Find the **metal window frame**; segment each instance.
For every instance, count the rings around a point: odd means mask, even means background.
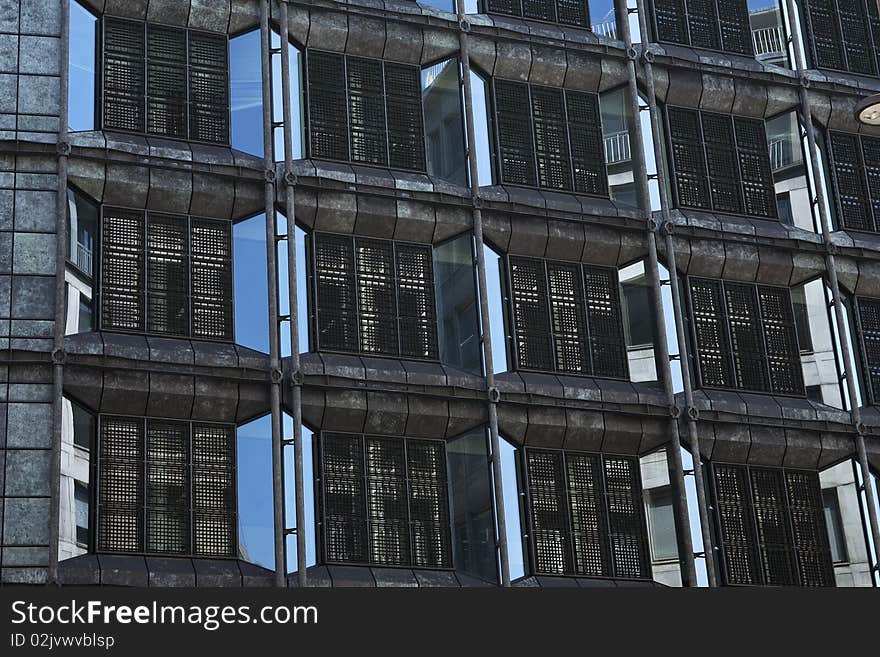
[[[230,60],[229,47],[230,35],[210,31],[122,17],[102,15],[97,18],[96,38],[98,42],[96,49],[96,100],[95,123],[96,129],[138,135],[147,138],[158,138],[212,146],[231,147],[232,120],[229,64]],[[144,114],[144,131],[133,131],[105,126],[105,94],[104,75],[106,18],[116,21],[143,26],[144,36],[144,97],[141,101]],[[149,132],[147,120],[147,86],[149,82],[148,69],[147,40],[150,26],[179,30],[185,32],[185,102],[185,136],[175,136]],[[225,85],[227,89],[227,102],[225,106],[226,141],[213,141],[194,139],[191,133],[190,82],[190,33],[204,34],[213,37],[223,37],[226,41],[226,58]]]
[[[698,387],[702,389],[715,390],[738,390],[749,393],[771,395],[782,397],[802,399],[806,398],[806,391],[803,395],[775,392],[772,388],[772,384],[769,377],[769,364],[766,343],[765,325],[758,295],[761,288],[771,288],[785,291],[788,298],[788,304],[791,308],[792,317],[794,313],[791,299],[790,288],[776,285],[771,285],[699,276],[684,276],[687,306],[687,316],[690,326],[690,338],[693,349],[693,359],[696,365],[695,374]],[[695,311],[692,293],[692,284],[693,280],[702,280],[720,283],[722,296],[721,315],[721,320],[724,324],[726,337],[728,341],[729,354],[732,378],[737,382],[737,386],[727,387],[705,385],[703,381],[702,368],[696,332]],[[767,373],[768,390],[757,390],[741,387],[734,367],[733,356],[734,352],[732,343],[725,291],[727,283],[749,286],[755,290],[758,328],[760,333],[762,354]],[[800,353],[796,343],[795,352]]]
[[[452,505],[449,487],[450,480],[446,439],[439,439],[328,430],[313,431],[313,445],[318,449],[313,449],[314,495],[316,511],[316,549],[319,564],[346,566],[363,566],[379,568],[404,569],[419,569],[450,572],[455,570],[454,548],[452,540]],[[352,561],[332,560],[328,557],[327,550],[325,511],[327,507],[324,480],[324,436],[335,434],[356,437],[359,442],[362,460],[363,512],[363,519],[365,543],[364,551],[367,558],[363,561]],[[369,438],[399,440],[403,443],[404,475],[404,484],[407,512],[407,527],[409,538],[409,563],[397,564],[374,562],[371,556],[371,546],[368,485],[369,479],[367,465],[366,442]],[[449,553],[450,564],[446,567],[422,566],[413,562],[413,524],[411,510],[410,470],[408,456],[408,441],[427,442],[440,445],[444,460],[445,473],[444,485],[437,487],[445,493],[449,520],[448,525],[444,529],[444,537]]]
[[[231,423],[208,422],[149,416],[138,416],[110,413],[100,413],[95,415],[96,419],[95,446],[92,473],[94,483],[92,492],[93,506],[89,521],[92,525],[93,544],[97,554],[114,554],[165,557],[183,557],[234,560],[238,559],[239,534],[238,527],[239,516],[238,507],[238,457],[236,425]],[[102,507],[98,502],[101,488],[103,484],[101,473],[103,464],[101,458],[100,439],[103,423],[106,418],[122,418],[137,422],[142,426],[143,458],[144,479],[142,485],[143,504],[139,506],[139,521],[142,525],[143,537],[142,550],[130,551],[100,549],[100,519]],[[189,552],[185,553],[146,551],[146,543],[148,534],[146,526],[147,518],[146,490],[147,484],[146,470],[148,463],[146,444],[149,424],[151,421],[172,422],[184,425],[188,428],[189,446],[186,473],[188,494],[189,536]],[[230,511],[232,533],[229,541],[234,547],[234,555],[199,554],[195,552],[195,540],[196,528],[194,520],[193,487],[193,450],[192,439],[194,426],[209,426],[220,427],[231,431],[231,465],[232,481],[230,485],[235,503]]]
[[[525,530],[523,538],[527,548],[528,562],[531,575],[558,577],[574,577],[596,579],[623,579],[635,581],[653,580],[653,569],[644,504],[644,488],[641,476],[639,456],[622,454],[540,447],[536,448],[525,446],[518,450],[517,473],[521,502],[520,512]],[[537,550],[531,491],[529,483],[529,452],[561,454],[564,482],[561,482],[565,506],[564,513],[566,520],[566,557],[574,570],[561,573],[548,573],[537,570]],[[569,480],[568,454],[581,455],[596,458],[600,477],[602,516],[600,520],[600,547],[607,572],[600,575],[577,573],[577,556],[571,539],[573,532],[573,513]],[[647,575],[639,578],[617,575],[614,554],[615,554],[610,523],[609,498],[607,486],[606,458],[623,459],[632,462],[633,478],[630,482],[636,484],[639,496],[633,500],[639,522],[639,544],[640,556]]]
[[[178,214],[107,204],[100,204],[96,241],[98,245],[99,256],[93,265],[93,277],[95,288],[93,292],[93,303],[95,307],[95,323],[97,330],[118,333],[178,339],[185,339],[224,344],[235,343],[235,314],[234,309],[235,297],[234,238],[234,221],[188,214]],[[144,241],[143,247],[144,265],[144,288],[140,293],[143,312],[144,330],[126,330],[113,327],[104,327],[103,314],[104,297],[103,293],[104,285],[103,265],[104,255],[104,230],[105,210],[119,210],[132,213],[140,213],[143,217]],[[147,268],[149,255],[148,236],[150,216],[155,215],[186,218],[188,299],[188,334],[151,332],[147,330]],[[230,247],[229,261],[230,295],[231,334],[225,338],[216,338],[193,335],[191,242],[193,219],[220,223],[225,222],[229,224]]]

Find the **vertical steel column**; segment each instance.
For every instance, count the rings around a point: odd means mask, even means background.
[[[64,346],[66,329],[65,277],[68,242],[67,206],[68,162],[70,150],[68,130],[68,114],[69,82],[67,73],[69,54],[69,0],[60,0],[61,14],[61,27],[59,49],[59,126],[56,145],[57,161],[55,281],[55,309],[52,358],[53,368],[53,420],[50,465],[49,555],[47,579],[50,584],[56,584],[58,580],[60,527],[61,448],[63,423]]]
[[[698,430],[698,412],[694,405],[693,388],[687,351],[684,318],[675,255],[675,248],[672,233],[673,225],[662,157],[663,149],[660,133],[659,111],[657,105],[652,62],[654,57],[647,50],[650,43],[647,25],[647,15],[644,0],[636,0],[642,49],[642,62],[644,70],[654,152],[657,165],[657,177],[663,224],[662,228],[672,297],[681,372],[686,408],[688,435],[688,446],[692,459],[708,582],[709,586],[718,586],[714,557],[714,550],[709,520],[709,508],[699,447]],[[629,35],[628,17],[626,19],[626,34]],[[656,249],[653,253],[652,264],[656,261]]]
[[[293,156],[291,106],[288,0],[280,0],[281,15],[280,28],[283,124],[284,140],[284,178],[286,194],[286,234],[288,261],[288,303],[291,361],[291,372],[290,383],[293,424],[294,471],[296,504],[295,511],[295,528],[297,551],[297,580],[300,587],[307,586],[307,566],[306,549],[303,462],[301,395],[302,375],[300,370],[296,238],[295,207],[295,175],[293,171]]]
[[[863,425],[857,396],[856,373],[850,365],[853,361],[846,333],[846,326],[838,280],[829,225],[830,212],[826,204],[822,171],[817,160],[818,155],[808,93],[809,80],[806,76],[806,58],[801,41],[795,38],[798,28],[793,0],[786,0],[790,35],[794,47],[796,69],[801,83],[799,89],[800,109],[808,142],[810,167],[816,186],[816,196],[815,203],[818,207],[823,240],[826,247],[825,261],[829,284],[832,292],[833,304],[841,351],[844,361],[845,375],[851,410],[851,417],[855,432],[855,444],[864,487],[871,532],[874,541],[875,553],[872,564],[872,579],[880,564],[880,529],[873,488],[870,484],[871,476],[866,450]],[[866,546],[868,552],[870,560],[870,547]]]
[[[464,0],[455,0],[459,23],[459,39],[464,95],[470,189],[473,208],[473,229],[476,251],[483,353],[485,368],[492,465],[498,536],[497,543],[500,565],[502,586],[510,587],[510,576],[502,475],[497,408],[500,397],[494,378],[490,321],[488,305],[487,284],[479,184],[477,155],[475,145],[475,131],[468,42],[469,25],[466,18]]]
[[[671,449],[667,450],[671,458],[670,466],[677,493],[675,500],[675,512],[677,519],[678,547],[680,554],[680,570],[683,586],[697,586],[694,549],[691,533],[686,487],[680,448],[679,423],[671,372],[657,251],[656,224],[651,212],[648,176],[640,117],[640,106],[636,73],[637,52],[633,47],[629,24],[626,0],[615,0],[618,35],[624,42],[627,54],[628,87],[632,120],[632,152],[635,165],[634,177],[639,183],[641,196],[645,205],[646,235],[657,332],[657,368],[669,403],[670,417]]]
[[[273,102],[271,90],[271,38],[269,24],[270,0],[260,2],[261,36],[262,108],[264,147],[264,164],[266,180],[264,190],[267,261],[270,358],[269,370],[270,380],[269,384],[271,419],[273,494],[275,556],[275,586],[286,587],[286,564],[283,475],[283,455],[281,433],[281,385],[283,379],[280,360],[278,271],[276,247],[275,181],[273,112]]]

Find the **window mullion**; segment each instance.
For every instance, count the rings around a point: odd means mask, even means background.
[[[538,164],[538,148],[536,131],[535,127],[534,104],[532,93],[532,85],[525,82],[528,96],[528,105],[529,125],[531,137],[532,149],[532,164],[534,171],[535,186],[540,188],[540,174]]]
[[[582,288],[581,293],[582,314],[584,322],[585,331],[584,340],[584,350],[586,357],[587,373],[592,376],[595,372],[593,352],[591,343],[592,333],[592,329],[589,310],[589,298],[587,290],[587,267],[582,263],[578,265]]]

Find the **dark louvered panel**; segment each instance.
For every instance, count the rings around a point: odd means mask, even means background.
[[[574,191],[586,194],[605,197],[609,195],[605,161],[604,141],[602,131],[598,94],[566,91],[566,100],[569,134],[573,173]]]
[[[724,303],[721,282],[701,279],[691,279],[690,284],[693,319],[700,374],[701,385],[708,387],[733,387],[734,383],[727,325],[724,319]]]
[[[769,363],[769,374],[771,391],[777,394],[792,395],[804,395],[804,384],[795,323],[789,289],[761,286],[758,290],[767,358]]]
[[[367,480],[368,531],[370,548],[370,561],[376,564],[401,566],[412,563],[409,523],[405,449],[403,440],[394,438],[365,437]]]
[[[591,373],[590,352],[587,348],[588,339],[581,269],[579,265],[567,263],[547,263],[547,275],[549,286],[549,296],[551,327],[556,368],[561,372],[578,373]]]
[[[657,41],[681,44],[689,44],[688,29],[684,0],[653,0],[655,28]]]
[[[840,24],[837,18],[838,11],[835,0],[805,0],[807,20],[807,39],[810,46],[814,67],[819,68],[824,68],[836,70],[846,70],[846,63],[840,29]]]
[[[743,389],[764,392],[770,392],[769,380],[765,358],[765,346],[763,341],[756,289],[752,284],[724,283],[725,299],[734,370],[738,387]]]
[[[406,444],[409,485],[409,503],[412,544],[412,563],[417,566],[429,568],[452,568],[452,552],[449,529],[450,525],[450,517],[446,478],[445,444],[439,441],[408,440]]]
[[[752,216],[771,218],[777,218],[776,195],[771,168],[765,126],[763,121],[735,116],[734,122],[739,165],[742,183],[745,213]]]
[[[860,151],[859,139],[857,135],[838,132],[829,132],[829,139],[837,202],[842,224],[846,228],[856,230],[875,231],[875,225],[871,215]]]
[[[537,182],[535,166],[535,154],[530,117],[527,109],[530,105],[528,85],[495,79],[493,82],[500,157],[499,167],[502,182],[507,183],[535,186]]]
[[[607,530],[606,510],[601,459],[597,454],[566,453],[566,469],[569,501],[571,514],[571,542],[574,553],[574,572],[579,575],[590,576],[610,576],[612,572],[608,541],[606,540]]]
[[[552,340],[549,330],[550,325],[546,276],[543,261],[512,257],[509,260],[513,318],[515,330],[515,342],[518,367],[523,369],[554,370]]]
[[[187,89],[187,35],[185,30],[150,25],[147,32],[147,132],[172,137],[187,138],[187,109],[186,105]]]
[[[587,0],[556,0],[557,16],[558,23],[590,28],[591,24],[590,22],[589,7]]]
[[[236,525],[235,432],[233,427],[222,425],[205,425],[195,424],[192,433],[192,493],[194,554],[210,556],[236,556]]]
[[[828,534],[818,473],[810,471],[790,471],[785,471],[785,479],[788,496],[788,503],[793,531],[793,543],[800,586],[834,586],[835,582]]]
[[[719,22],[721,33],[721,50],[728,52],[732,52],[750,56],[754,54],[752,40],[752,31],[749,19],[749,11],[746,0],[717,0]]]
[[[102,309],[101,320],[103,329],[143,332],[145,325],[145,266],[144,241],[145,231],[143,212],[104,207],[103,212],[103,225],[101,237],[101,291]]]
[[[187,217],[150,213],[148,223],[147,236],[147,332],[183,336],[189,335],[189,235]]]
[[[102,416],[100,420],[98,491],[98,550],[112,552],[141,552],[144,545],[143,498],[144,474],[144,421],[131,418]]]
[[[314,258],[315,265],[318,342],[318,349],[354,351],[359,349],[355,266],[353,245],[351,237],[317,233],[314,242],[315,253]]]
[[[556,22],[556,0],[521,0],[522,8],[522,16],[525,18],[548,22]]]
[[[323,433],[321,437],[321,481],[323,492],[322,518],[323,536],[323,545],[326,559],[330,562],[344,562],[359,563],[368,561],[366,503],[364,480],[364,458],[362,438],[358,435]]]
[[[432,252],[431,247],[426,245],[404,244],[396,244],[397,308],[398,328],[400,339],[400,356],[436,359],[438,355]]]
[[[868,0],[866,0],[868,20],[871,36],[873,40],[875,59],[874,64],[878,73],[880,73],[880,9],[873,3]]]
[[[631,578],[651,578],[650,560],[648,550],[647,536],[641,492],[641,484],[638,459],[634,457],[613,456],[604,456],[605,487],[607,506],[609,534],[614,575],[618,577]]]
[[[536,572],[542,574],[554,574],[559,575],[572,572],[568,506],[566,501],[565,486],[566,476],[562,452],[527,450],[526,454],[529,495],[533,554]]]
[[[220,143],[229,143],[229,88],[227,76],[228,66],[228,44],[225,36],[191,32],[189,36],[189,91],[190,95],[189,120],[190,139],[200,141]]]
[[[709,209],[710,205],[705,156],[702,141],[699,111],[673,107],[668,107],[667,113],[669,138],[671,142],[672,160],[674,171],[674,188],[677,206],[699,209]]]
[[[190,447],[189,440],[189,426],[185,423],[151,419],[147,424],[146,455],[146,553],[187,554],[191,552],[190,537],[189,483],[188,468]]]
[[[867,18],[865,0],[837,0],[837,11],[840,22],[844,54],[846,58],[847,70],[853,73],[868,75],[874,75],[876,71],[876,55],[873,51],[871,42],[870,29]]]
[[[426,170],[423,120],[422,115],[420,71],[418,67],[397,64],[385,63],[385,84],[388,132],[389,163],[392,168],[410,169],[422,171]]]
[[[589,330],[589,344],[593,375],[621,378],[628,378],[628,361],[623,330],[619,289],[616,270],[603,268],[584,267],[584,287],[586,299],[586,313]]]
[[[753,518],[747,468],[742,466],[716,464],[713,468],[716,511],[721,542],[721,548],[726,584],[754,585],[761,582],[758,558],[756,551]]]
[[[144,24],[111,18],[104,18],[103,72],[103,129],[139,132],[145,132],[145,115],[144,98],[146,87],[145,52],[146,47]]]
[[[741,181],[737,164],[737,152],[731,117],[720,114],[701,112],[701,119],[712,204],[714,209],[721,212],[740,214],[744,212]]]
[[[310,157],[343,160],[349,160],[349,133],[348,128],[345,60],[343,55],[309,50],[307,54]]]
[[[191,219],[191,254],[192,336],[216,340],[231,340],[233,336],[233,320],[232,239],[231,222],[200,219]]]
[[[782,469],[750,468],[750,477],[759,551],[761,558],[764,584],[778,586],[789,586],[797,583],[791,539],[786,511],[786,493]]]
[[[880,138],[864,136],[861,136],[862,160],[864,167],[868,193],[873,219],[873,225],[876,227],[880,221]]]
[[[360,335],[360,351],[369,354],[398,355],[397,311],[395,277],[395,267],[392,242],[383,240],[357,239],[356,244],[357,298],[359,311],[358,316]]]
[[[722,46],[718,20],[718,12],[715,0],[687,0],[687,11],[690,40],[690,46],[715,50],[720,50]]]
[[[863,358],[871,394],[871,401],[875,404],[880,403],[880,301],[873,299],[857,298],[858,324]]]
[[[486,0],[487,12],[507,15],[520,16],[522,15],[522,6],[520,0]]]
[[[351,161],[385,166],[388,162],[385,104],[382,63],[378,60],[348,57],[346,61],[347,72],[350,142]]]
[[[539,186],[554,189],[571,189],[572,185],[571,160],[569,155],[568,136],[566,128],[565,105],[562,90],[532,86],[531,91],[532,111]]]

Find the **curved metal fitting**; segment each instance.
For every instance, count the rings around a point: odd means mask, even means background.
[[[810,79],[804,74],[799,77],[799,81],[802,87],[806,89],[810,88],[812,83]]]
[[[670,235],[674,234],[675,228],[675,224],[670,221],[665,221],[662,225],[662,231],[664,235]]]
[[[60,365],[66,363],[66,351],[62,348],[54,348],[51,353],[51,357],[53,364]]]
[[[826,247],[827,253],[831,255],[837,255],[839,252],[838,246],[832,242],[827,242]]]
[[[474,196],[472,199],[472,203],[474,208],[477,209],[482,209],[484,206],[484,201],[482,197],[478,196]]]
[[[862,436],[867,434],[867,428],[865,424],[860,421],[854,424],[857,433]]]
[[[298,181],[297,175],[291,171],[287,171],[284,176],[284,181],[286,185],[292,187],[296,185]]]
[[[487,390],[488,398],[491,403],[499,403],[501,399],[501,394],[497,387],[492,386]]]
[[[681,409],[673,404],[668,407],[669,414],[672,419],[679,419],[681,415]]]
[[[71,146],[70,142],[66,141],[60,141],[56,143],[56,154],[64,156],[69,156],[71,152]]]
[[[301,386],[304,381],[304,376],[301,370],[297,370],[292,372],[291,373],[291,381],[293,385],[297,386]]]
[[[647,48],[642,54],[643,61],[649,64],[653,64],[655,61],[655,53]]]
[[[656,232],[659,225],[657,221],[654,217],[649,217],[646,221],[646,229],[650,232]]]
[[[696,407],[691,406],[687,408],[687,415],[690,420],[694,421],[698,421],[700,416],[699,411]]]
[[[275,169],[271,168],[267,168],[264,172],[266,182],[274,183],[276,180],[276,173]]]
[[[274,384],[280,383],[283,379],[283,373],[281,369],[277,368],[273,368],[269,370],[270,381]]]
[[[639,52],[637,51],[635,47],[631,46],[626,49],[626,54],[628,58],[633,61],[637,60],[639,56]]]
[[[461,19],[459,22],[459,27],[461,31],[465,33],[469,33],[471,29],[471,26],[469,22],[465,19]]]

